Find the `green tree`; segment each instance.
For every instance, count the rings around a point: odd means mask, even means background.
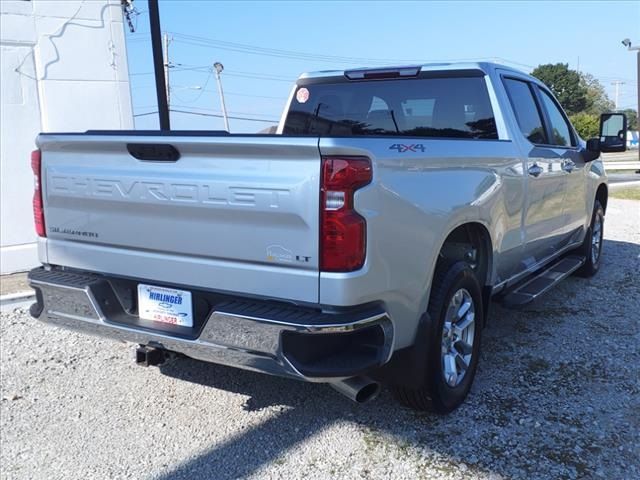
[[[598,137],[599,133],[599,115],[592,113],[580,112],[570,116],[571,122],[582,139],[588,139]]]
[[[568,64],[559,63],[539,65],[531,74],[547,85],[569,115],[575,114],[584,110],[588,105],[589,101],[587,88],[584,84],[579,73],[568,68]]]
[[[638,114],[636,110],[630,108],[623,110],[623,112],[627,118],[627,122],[628,130],[638,130]]]
[[[615,106],[613,101],[609,99],[602,84],[592,75],[587,73],[581,72],[580,75],[581,84],[586,90],[587,104],[585,108],[585,112],[592,114],[599,115],[606,112],[611,112],[614,110]]]

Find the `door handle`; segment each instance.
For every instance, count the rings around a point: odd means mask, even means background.
[[[534,176],[532,177],[537,177],[543,173],[544,169],[536,163],[535,163],[529,167],[528,170],[529,175]]]
[[[575,169],[576,165],[572,160],[568,159],[566,160],[564,160],[562,164],[562,169],[567,172],[570,173]]]

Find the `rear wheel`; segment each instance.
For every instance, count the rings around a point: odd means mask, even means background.
[[[465,400],[475,376],[479,356],[483,311],[481,288],[472,268],[466,262],[457,262],[452,265],[442,265],[438,267],[434,279],[428,310],[433,326],[428,339],[416,339],[429,342],[428,364],[422,387],[415,389],[399,386],[393,387],[396,398],[403,404],[413,409],[447,413],[458,407]]]
[[[580,250],[585,257],[585,264],[576,272],[578,276],[590,277],[596,274],[600,267],[603,242],[604,220],[604,211],[600,202],[596,199],[590,226],[585,237],[583,244]]]

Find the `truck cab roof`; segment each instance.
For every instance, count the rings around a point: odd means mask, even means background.
[[[502,64],[491,62],[439,62],[433,63],[393,66],[367,67],[344,70],[328,70],[309,72],[304,73],[298,77],[298,83],[314,83],[317,81],[326,81],[330,79],[336,80],[341,79],[357,80],[391,78],[404,78],[416,76],[422,73],[452,72],[464,72],[477,71],[485,74],[489,74],[497,69],[510,71],[516,74],[530,76],[522,71]]]

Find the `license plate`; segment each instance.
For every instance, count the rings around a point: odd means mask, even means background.
[[[193,320],[191,292],[143,284],[138,284],[138,314],[141,319],[149,320],[181,326],[189,327],[193,327]]]

